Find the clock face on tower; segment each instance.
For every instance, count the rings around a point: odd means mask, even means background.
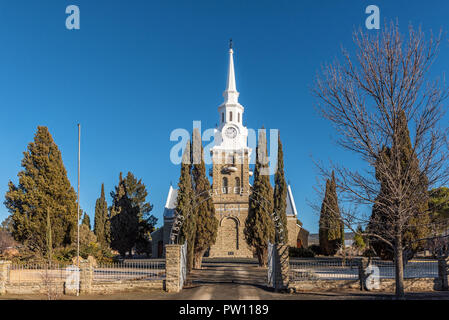
[[[226,137],[230,139],[234,139],[237,135],[237,129],[234,127],[230,126],[225,129],[225,133]]]

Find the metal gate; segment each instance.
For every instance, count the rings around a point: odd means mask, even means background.
[[[184,285],[186,279],[187,271],[187,242],[186,242],[181,246],[181,250],[180,269],[180,289],[182,289]]]
[[[276,290],[283,290],[288,288],[290,268],[289,257],[289,249],[288,245],[282,244],[273,244],[269,242],[268,245],[268,264],[268,276],[267,283],[268,287],[274,288]]]
[[[269,241],[268,246],[268,259],[267,263],[268,271],[268,276],[267,281],[268,287],[274,288],[275,286],[275,266],[276,268],[275,257],[276,251],[275,246],[271,243]]]

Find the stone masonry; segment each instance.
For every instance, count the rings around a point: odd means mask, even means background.
[[[439,282],[438,284],[442,291],[448,291],[449,289],[448,280],[449,266],[448,268],[449,257],[442,257],[438,259],[438,266]]]
[[[178,292],[182,289],[180,285],[181,277],[180,279],[181,271],[181,245],[173,244],[165,244],[166,260],[166,275],[165,290],[168,292]]]
[[[249,162],[247,150],[236,150],[234,151],[215,153],[212,155],[213,162],[212,175],[213,179],[212,188],[212,196],[215,208],[216,217],[219,222],[219,226],[217,238],[215,245],[211,246],[209,256],[214,257],[253,257],[253,252],[247,245],[244,234],[245,223],[248,212],[250,187],[249,184]],[[227,179],[227,186],[224,184]]]
[[[8,282],[9,278],[9,270],[11,263],[10,261],[1,261],[0,259],[0,295],[2,295],[6,293],[6,286]]]
[[[94,269],[91,263],[87,262],[84,262],[80,263],[80,293],[83,294],[90,294],[92,290],[93,275]]]

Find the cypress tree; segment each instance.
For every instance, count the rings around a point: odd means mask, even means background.
[[[244,231],[248,244],[254,248],[259,262],[259,266],[266,266],[267,262],[267,254],[268,242],[274,242],[274,224],[271,215],[273,211],[273,191],[268,174],[267,147],[265,130],[259,131],[259,139],[256,154],[256,163],[254,173],[254,181],[252,189],[252,194],[250,198],[248,215],[245,224],[245,229]]]
[[[284,243],[288,243],[287,214],[286,216],[287,198],[287,185],[285,180],[284,171],[283,153],[282,144],[280,139],[280,135],[278,135],[278,151],[277,168],[274,180],[275,180],[274,197],[274,211],[279,217],[282,223],[283,227],[282,238],[284,239]],[[276,242],[280,242],[279,236],[280,235],[276,235]]]
[[[339,246],[344,244],[344,226],[341,219],[338,202],[334,172],[332,172],[331,179],[326,181],[326,188],[320,214],[319,227],[319,237],[321,253],[325,255],[334,255],[337,251]]]
[[[329,239],[332,243],[335,251],[340,246],[344,246],[344,226],[339,209],[335,175],[333,171],[332,174],[330,184],[330,196],[329,200],[330,216],[331,218],[329,222],[330,226],[329,233]]]
[[[82,224],[87,226],[89,229],[90,230],[91,230],[91,226],[90,219],[89,214],[88,216],[85,212],[82,220]]]
[[[146,201],[148,194],[145,184],[142,181],[142,179],[137,179],[132,172],[128,172],[126,177],[124,179],[124,184],[126,188],[128,196],[130,199],[133,207],[139,207],[139,220],[147,220],[150,212],[152,211],[153,207],[150,203]]]
[[[383,176],[378,167],[380,163],[388,163],[388,170],[402,170],[404,178],[403,185],[411,192],[422,194],[421,202],[413,204],[416,206],[416,213],[403,223],[404,227],[402,238],[403,244],[408,244],[409,249],[406,253],[409,255],[406,259],[410,258],[422,247],[423,242],[415,240],[424,238],[428,235],[429,231],[428,225],[431,221],[431,216],[428,210],[428,179],[423,173],[420,180],[415,181],[405,177],[413,176],[413,174],[408,176],[407,172],[420,172],[419,160],[413,149],[410,137],[407,120],[405,112],[402,109],[398,114],[398,133],[396,141],[393,141],[391,147],[384,147],[380,153],[378,163],[376,166],[376,178],[380,183],[380,191],[372,210],[370,221],[368,225],[368,232],[376,234],[394,242],[392,235],[394,231],[391,227],[391,219],[396,219],[390,214],[386,214],[385,211],[388,206],[385,199],[391,198],[387,195],[389,191],[387,178]],[[374,237],[369,237],[369,244],[382,259],[393,260],[394,252],[390,246]],[[399,166],[392,159],[394,154],[399,154],[400,161]]]
[[[194,245],[196,230],[196,223],[195,212],[193,212],[193,198],[194,196],[192,184],[191,167],[191,144],[189,139],[186,145],[182,160],[180,178],[179,178],[177,198],[176,213],[182,216],[181,218],[183,222],[179,233],[180,243],[187,242],[187,269],[190,273],[193,267],[194,255]]]
[[[110,226],[108,222],[109,217],[106,199],[105,200],[104,184],[102,184],[101,189],[101,193],[100,197],[96,201],[95,209],[94,228],[94,232],[97,238],[97,241],[104,247],[109,246],[109,240]]]
[[[122,177],[122,173],[120,173],[119,182],[118,186],[115,187],[115,191],[111,192],[111,196],[113,200],[113,203],[110,209],[111,225],[111,248],[119,251],[120,255],[124,256],[128,252],[130,256],[132,253],[132,249],[136,243],[138,234],[139,220],[139,213],[138,208],[133,206],[132,202],[128,196],[125,183]]]
[[[449,187],[439,187],[441,188],[436,188],[429,191],[429,200],[428,202],[429,210],[432,214],[432,219],[438,221],[438,220],[442,221],[445,219],[449,218]]]
[[[328,255],[329,250],[328,233],[328,228],[329,230],[327,215],[328,210],[327,209],[329,205],[328,206],[329,188],[330,182],[327,178],[326,183],[325,190],[325,194],[323,199],[320,213],[319,226],[319,240],[320,252],[323,254]]]
[[[106,245],[109,247],[111,246],[111,213],[109,209],[107,213],[107,218],[105,224],[105,228],[104,237]]]
[[[150,214],[151,210],[153,209],[153,205],[146,201],[148,194],[145,185],[140,178],[139,180],[130,172],[128,172],[124,180],[124,184],[126,189],[127,195],[131,202],[131,204],[138,212],[138,229],[136,243],[136,249],[138,253],[144,253],[148,255],[151,253],[150,239],[150,235],[153,230],[157,222],[157,218]]]
[[[24,244],[33,251],[44,253],[47,247],[47,209],[51,218],[52,240],[52,246],[57,247],[69,245],[76,240],[77,212],[77,196],[69,181],[62,159],[61,154],[51,135],[46,127],[38,126],[34,141],[29,144],[22,161],[23,170],[18,173],[19,182],[17,186],[10,181],[8,190],[5,197],[5,204],[12,216],[13,224],[13,235],[16,240]]]
[[[51,222],[49,209],[47,207],[47,217],[46,222],[47,226],[46,235],[46,243],[47,247],[46,250],[48,262],[51,263],[52,259],[52,253],[53,249],[52,236]]]
[[[215,243],[218,229],[218,221],[215,216],[215,209],[212,199],[209,194],[211,187],[210,183],[206,175],[206,170],[203,155],[203,149],[201,141],[201,136],[198,129],[195,129],[193,133],[193,163],[192,174],[194,183],[195,199],[196,204],[193,209],[196,221],[195,234],[194,257],[194,268],[198,269],[201,268],[202,259],[204,254],[209,247]]]

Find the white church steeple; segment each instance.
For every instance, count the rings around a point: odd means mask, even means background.
[[[217,148],[230,150],[247,149],[247,140],[248,132],[247,128],[243,126],[243,116],[244,108],[238,101],[239,93],[236,88],[236,82],[234,64],[234,58],[233,56],[234,52],[232,46],[232,41],[231,39],[229,49],[229,61],[227,79],[226,88],[223,93],[224,101],[218,108],[220,120],[219,125],[215,132],[215,144],[214,148],[217,149]]]
[[[239,93],[237,92],[236,85],[235,77],[234,62],[233,58],[232,39],[230,40],[229,57],[229,62],[228,75],[226,88],[223,94],[223,96],[225,99],[224,104],[238,104],[238,99]]]
[[[233,53],[234,53],[232,46],[232,39],[230,40],[229,55],[229,61],[226,88],[223,93],[224,101],[218,108],[220,115],[220,129],[227,123],[233,123],[237,125],[242,124],[243,120],[243,113],[244,109],[242,105],[238,102],[239,93],[236,88],[236,83],[235,74]]]

